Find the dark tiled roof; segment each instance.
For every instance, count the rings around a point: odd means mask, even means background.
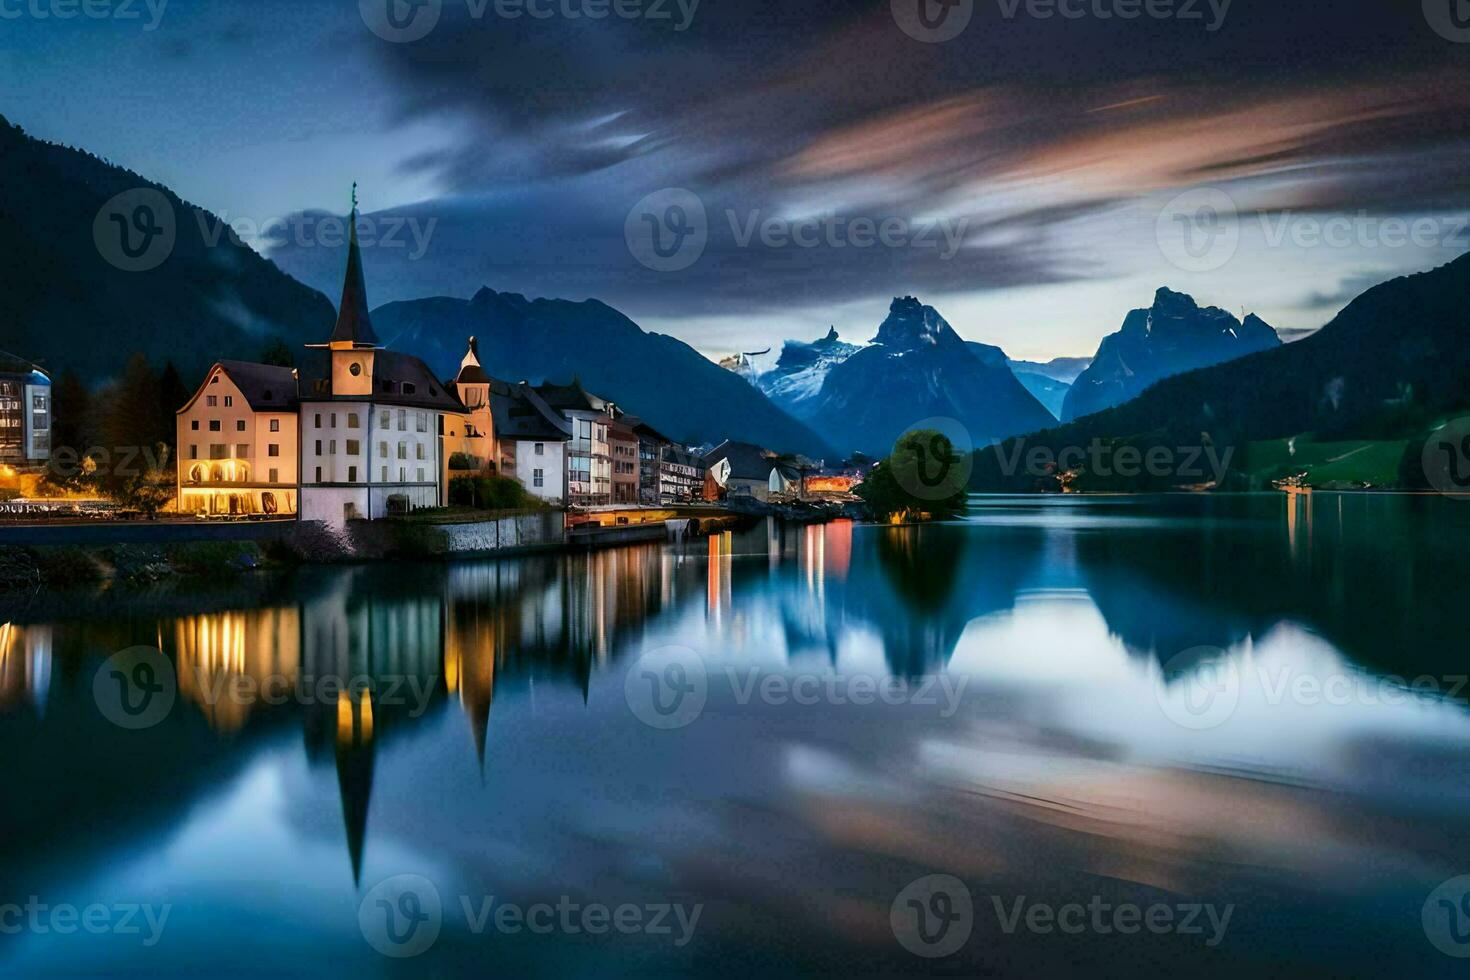
[[[672,443],[673,441],[638,416],[624,415],[620,421],[634,430],[639,435],[663,443]]]
[[[582,411],[605,412],[612,406],[607,400],[591,394],[583,387],[579,379],[575,379],[569,385],[544,384],[536,387],[535,391],[553,408],[564,411]]]
[[[28,375],[33,372],[47,373],[36,365],[22,358],[4,351],[0,351],[0,373],[15,375]]]
[[[293,411],[298,403],[297,382],[292,368],[233,360],[222,360],[217,364],[239,389],[253,411]]]
[[[371,323],[366,295],[364,277],[356,227],[357,215],[355,209],[349,219],[350,229],[348,260],[337,320],[331,336],[331,342],[350,342],[359,346],[378,346],[378,340]]]
[[[731,477],[736,479],[767,480],[772,469],[777,467],[777,461],[762,447],[752,444],[727,440],[716,447],[703,457],[703,461],[707,469],[723,459],[729,459],[731,470]],[[782,467],[783,473],[787,472],[787,467]]]
[[[471,336],[468,340],[468,353],[473,355],[475,364],[463,363],[459,372],[454,379],[456,384],[479,384],[488,383],[492,380],[483,369],[479,362],[477,337]]]
[[[522,384],[510,385],[493,381],[490,391],[491,410],[497,438],[511,438],[521,440],[561,441],[570,439],[569,424],[556,413],[530,386]]]

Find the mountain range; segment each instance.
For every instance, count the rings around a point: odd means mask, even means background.
[[[895,298],[871,342],[863,346],[842,341],[834,329],[815,342],[787,341],[773,369],[760,373],[748,359],[737,359],[727,364],[842,452],[857,450],[872,455],[886,455],[896,438],[917,422],[932,418],[955,419],[965,427],[974,445],[985,445],[995,440],[1050,424],[1055,419],[1013,375],[1001,348],[962,339],[935,309],[912,297]]]
[[[601,302],[534,299],[484,288],[469,300],[441,297],[389,303],[372,311],[374,324],[384,345],[422,357],[441,378],[457,372],[469,335],[477,337],[482,365],[489,374],[509,381],[564,382],[577,378],[589,389],[636,414],[674,440],[695,445],[717,441],[731,435],[783,452],[801,452],[816,458],[832,456],[829,445],[805,425],[788,415],[752,386],[675,338],[645,331],[623,314]]]
[[[1069,421],[1127,402],[1161,379],[1282,345],[1275,331],[1252,313],[1242,321],[1218,307],[1199,307],[1190,296],[1160,287],[1150,307],[1129,312],[1119,330],[1103,339],[1091,363],[1077,376],[1064,398],[1060,420]]]
[[[1470,408],[1470,322],[1465,315],[1464,297],[1470,294],[1470,253],[1434,270],[1388,281],[1368,289],[1313,335],[1223,363],[1163,379],[1129,402],[1024,438],[1026,452],[1045,447],[1055,456],[1064,448],[1128,444],[1146,453],[1150,448],[1210,447],[1220,459],[1227,448],[1244,449],[1250,442],[1290,438],[1308,432],[1321,441],[1397,439],[1437,426],[1446,415]],[[1006,465],[1020,443],[1013,441],[977,455],[972,487],[987,489],[1036,489],[1038,475]],[[1165,475],[1147,486],[1161,489],[1178,482]],[[1414,456],[1410,471],[1418,464],[1419,443],[1410,439],[1408,451]]]

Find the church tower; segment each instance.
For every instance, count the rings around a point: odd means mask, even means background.
[[[357,196],[354,182],[350,217],[348,261],[337,319],[328,343],[307,346],[317,349],[329,349],[331,363],[330,374],[331,392],[334,396],[365,397],[373,395],[374,358],[381,347],[371,324],[356,224],[357,220]]]

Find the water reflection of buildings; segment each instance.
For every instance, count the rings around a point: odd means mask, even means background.
[[[255,610],[222,612],[182,617],[174,622],[174,642],[180,696],[197,706],[215,731],[236,732],[243,726],[256,699],[232,695],[242,683],[273,698],[291,694],[300,680],[301,616],[297,607],[285,606]]]
[[[0,625],[0,710],[13,710],[28,703],[39,714],[44,713],[51,678],[52,660],[52,630],[47,626],[17,626],[7,622]]]

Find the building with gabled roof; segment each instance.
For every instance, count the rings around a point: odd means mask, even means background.
[[[223,359],[212,366],[199,388],[176,415],[178,509],[182,512],[219,516],[290,515],[298,511],[298,376],[292,368]]]

